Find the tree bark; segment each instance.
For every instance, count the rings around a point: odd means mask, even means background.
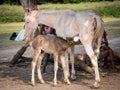
[[[23,47],[19,50],[18,51],[14,56],[11,62],[11,64],[16,64],[18,60],[24,53],[29,46],[30,45],[26,43]]]
[[[36,0],[20,0],[20,2],[24,10],[25,14],[25,16],[31,11],[33,10],[37,10]],[[16,64],[16,63],[21,56],[22,58],[22,56],[26,50],[29,45],[28,45],[26,41],[26,44],[19,50],[18,51],[14,56],[11,62],[11,64]],[[36,31],[38,31],[37,29]],[[38,34],[39,34],[39,33],[38,32]],[[36,35],[35,34],[35,36],[36,36]]]

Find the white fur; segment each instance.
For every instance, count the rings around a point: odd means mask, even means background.
[[[56,30],[56,34],[59,36],[64,38],[71,37],[76,36],[74,35],[79,34],[79,37],[80,38],[76,37],[74,39],[74,41],[77,41],[79,38],[80,40],[84,47],[86,51],[86,52],[90,58],[94,68],[95,72],[95,82],[94,86],[95,84],[96,88],[99,83],[98,83],[100,80],[98,68],[97,58],[97,54],[96,56],[95,53],[99,54],[99,50],[100,46],[101,39],[104,31],[104,27],[103,22],[100,16],[93,11],[92,10],[88,10],[79,12],[75,12],[71,10],[66,9],[64,10],[44,10],[36,11],[36,17],[38,17],[34,19],[36,19],[36,23],[40,24],[44,24],[54,28]],[[72,76],[76,75],[75,74],[74,65],[74,50],[71,50],[71,51],[73,55],[69,55],[71,56],[70,58],[72,62]],[[97,47],[95,51],[93,51],[92,46],[95,42],[93,41],[97,41],[96,47]],[[96,26],[93,25],[95,24],[93,23],[97,23]],[[94,26],[96,29],[97,30],[92,30],[94,29]],[[96,52],[97,50],[98,52]],[[68,59],[67,57],[66,59]],[[26,31],[27,33],[27,30]]]
[[[79,41],[79,36],[76,36],[72,39],[76,42]]]

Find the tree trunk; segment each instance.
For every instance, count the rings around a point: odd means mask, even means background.
[[[25,14],[25,17],[30,11],[34,10],[37,10],[36,0],[20,0],[20,2],[24,10]],[[22,56],[26,50],[29,45],[26,43],[14,56],[11,62],[11,64],[16,64],[16,63],[21,56],[22,58]],[[37,31],[37,30],[36,29],[36,31]],[[35,34],[35,36],[36,36],[36,35]]]
[[[22,57],[22,56],[26,50],[29,46],[30,45],[26,43],[14,56],[11,62],[11,64],[16,64],[19,58]]]

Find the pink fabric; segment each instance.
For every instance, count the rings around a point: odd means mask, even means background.
[[[44,29],[46,33],[46,34],[50,34],[51,32],[51,28],[49,26],[45,26]]]

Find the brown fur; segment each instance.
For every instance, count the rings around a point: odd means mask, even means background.
[[[47,53],[55,53],[55,52],[59,54],[63,52],[68,48],[70,47],[81,43],[80,41],[76,42],[74,42],[72,38],[67,38],[67,40],[64,39],[60,37],[52,36],[38,35],[34,40],[33,38],[32,45],[34,49],[38,48],[42,48],[40,49]]]
[[[40,69],[40,65],[38,64],[41,64],[41,61],[44,55],[42,55],[41,50],[42,50],[47,53],[52,54],[54,54],[54,65],[55,63],[54,68],[54,75],[55,73],[54,81],[54,85],[58,84],[57,83],[56,75],[58,67],[57,62],[58,64],[58,56],[60,56],[61,60],[61,61],[63,68],[65,78],[65,82],[66,80],[67,84],[70,84],[70,82],[68,78],[67,68],[65,64],[65,53],[66,49],[70,47],[80,43],[81,42],[74,42],[72,38],[70,38],[66,40],[60,37],[53,36],[39,35],[34,39],[32,41],[32,46],[34,50],[34,58],[32,62],[32,75],[31,82],[32,80],[32,85],[35,85],[34,74],[34,70],[37,62],[38,71]],[[44,82],[44,81],[41,76],[41,74],[39,74],[38,77],[43,84]],[[40,59],[39,61],[38,57],[40,53]],[[41,69],[40,72],[37,73],[41,73]]]
[[[38,36],[33,40],[32,45],[34,49],[38,48],[42,50],[47,53],[58,53],[59,54],[64,51],[69,47],[69,45],[66,40],[63,39],[55,36],[48,36],[40,35]]]

